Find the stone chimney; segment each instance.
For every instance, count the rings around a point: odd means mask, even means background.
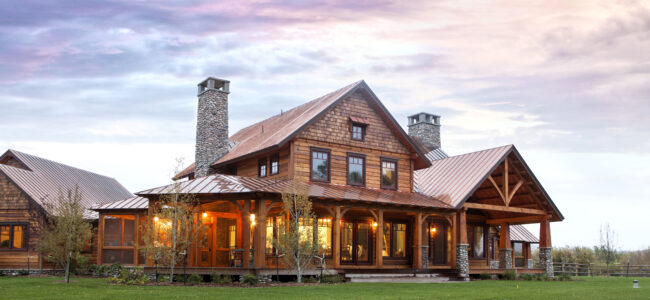
[[[194,174],[195,178],[204,177],[215,172],[211,170],[210,165],[229,151],[228,132],[228,107],[229,81],[210,77],[198,84],[198,107],[196,137],[195,164],[195,170]]]
[[[408,117],[408,134],[412,137],[419,140],[423,145],[427,147],[429,151],[439,148],[441,148],[440,129],[440,116],[422,112]]]

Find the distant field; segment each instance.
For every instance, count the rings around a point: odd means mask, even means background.
[[[105,279],[85,278],[74,278],[74,283],[63,284],[60,277],[0,277],[0,299],[186,299],[190,298],[243,299],[417,299],[443,298],[448,299],[650,299],[650,278],[639,278],[640,289],[632,289],[632,278],[621,278],[585,277],[569,282],[505,281],[475,281],[467,283],[435,283],[431,284],[397,283],[353,283],[334,285],[320,285],[246,288],[193,286],[189,287],[153,286],[122,286],[107,284]]]

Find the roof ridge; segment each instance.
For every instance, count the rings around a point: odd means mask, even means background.
[[[50,159],[45,158],[31,154],[23,152],[13,149],[7,149],[13,153],[18,153],[19,155],[23,155],[53,163],[57,165],[72,169],[78,170],[83,172],[91,174],[105,178],[110,179],[117,180],[113,177],[111,177],[94,172],[79,168],[71,166],[67,164],[57,162]],[[41,173],[36,171],[33,169],[39,169],[37,168],[33,168],[33,166],[29,166],[28,163],[19,158],[21,161],[23,163],[32,169],[32,172],[39,173]]]
[[[450,156],[449,157],[436,160],[434,161],[440,161],[452,158],[460,157],[462,156],[474,154],[497,149],[509,147],[514,147],[514,145],[512,144],[508,144],[506,145],[495,147],[479,150],[461,154]]]

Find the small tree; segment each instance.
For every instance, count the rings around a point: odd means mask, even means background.
[[[144,245],[139,249],[156,262],[161,264],[170,268],[170,283],[174,280],[174,267],[185,259],[193,244],[199,241],[199,238],[206,229],[201,223],[198,217],[200,210],[200,202],[191,194],[181,193],[181,182],[175,182],[171,184],[169,192],[160,196],[159,198],[150,209],[153,218],[147,222],[143,231]],[[181,169],[182,164],[182,160],[179,159],[175,174]]]
[[[41,252],[47,255],[47,260],[60,267],[65,267],[65,274],[66,282],[69,283],[70,275],[70,267],[72,263],[76,262],[79,258],[86,242],[91,238],[91,224],[84,219],[84,215],[85,209],[81,203],[82,195],[76,186],[74,191],[68,190],[65,196],[61,191],[56,201],[44,204],[50,214],[47,225],[42,232],[38,247]]]
[[[618,259],[619,253],[616,240],[616,235],[614,231],[610,227],[609,223],[605,223],[607,224],[601,225],[600,232],[600,241],[599,246],[595,249],[597,254],[598,258],[605,262],[607,267],[607,274],[609,274],[609,265]]]
[[[313,223],[315,216],[312,211],[312,204],[309,198],[308,192],[305,187],[301,186],[294,181],[286,192],[282,193],[283,209],[289,218],[287,221],[287,230],[280,234],[276,242],[276,246],[280,252],[285,253],[284,260],[287,266],[295,271],[297,275],[297,281],[302,283],[302,275],[305,270],[310,267],[317,245],[313,237]]]

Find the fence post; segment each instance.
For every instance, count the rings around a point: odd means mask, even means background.
[[[630,264],[629,258],[627,262],[626,278],[630,277],[629,276],[629,272]]]

